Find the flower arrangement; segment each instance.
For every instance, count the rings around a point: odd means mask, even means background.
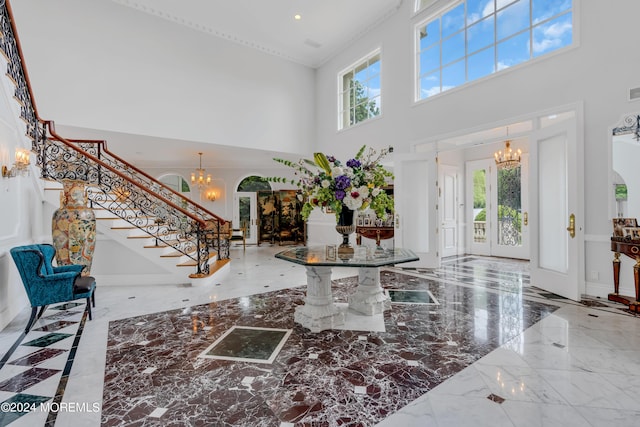
[[[301,199],[304,203],[301,214],[305,222],[315,207],[330,208],[335,212],[337,218],[344,207],[353,210],[364,210],[368,208],[372,209],[378,218],[386,220],[389,212],[393,211],[394,203],[384,190],[387,178],[393,178],[393,175],[380,164],[381,159],[393,150],[391,146],[378,152],[363,145],[354,158],[350,159],[344,164],[333,156],[327,156],[322,153],[314,153],[314,161],[302,159],[297,162],[274,158],[278,162],[295,169],[295,174],[300,176],[298,180],[290,180],[291,184],[295,184],[302,192]],[[270,178],[269,180],[277,182],[290,182],[284,178]]]

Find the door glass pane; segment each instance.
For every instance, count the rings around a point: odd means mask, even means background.
[[[238,228],[245,227],[245,236],[248,241],[251,237],[251,226],[250,228],[251,220],[251,198],[247,196],[240,196],[238,201],[239,205],[239,216],[240,224],[235,225],[234,228]]]
[[[522,226],[521,203],[521,166],[508,169],[504,168],[498,170],[498,191],[497,195],[498,207],[497,215],[498,239],[498,244],[506,246],[522,246]]]
[[[479,243],[486,243],[486,193],[486,169],[481,169],[473,172],[473,218],[474,232],[473,234],[474,242]]]

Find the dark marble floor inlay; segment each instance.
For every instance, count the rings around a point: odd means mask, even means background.
[[[30,354],[14,360],[8,363],[12,365],[29,366],[35,366],[43,362],[59,355],[66,352],[66,350],[50,348],[43,348],[39,350]]]
[[[32,368],[4,381],[0,382],[0,390],[11,392],[21,392],[34,385],[39,383],[52,376],[60,372],[60,370],[52,369]]]
[[[72,336],[72,334],[60,333],[50,333],[46,335],[30,341],[22,344],[24,346],[46,347],[57,342]]]
[[[487,396],[488,399],[499,404],[501,404],[507,399],[505,399],[502,397],[495,394],[489,394],[491,395]]]
[[[546,298],[551,299],[566,299],[566,298],[556,294],[552,293],[540,293],[539,295]]]
[[[56,321],[54,322],[38,328],[34,328],[31,330],[35,331],[50,332],[54,332],[67,327],[68,326],[74,325],[78,323],[79,322],[65,321]]]
[[[429,291],[424,290],[407,290],[389,289],[388,292],[392,303],[422,304],[428,304],[437,305],[438,303]]]
[[[2,402],[0,405],[26,404],[28,405],[17,405],[13,407],[23,409],[25,406],[29,408],[37,407],[41,404],[51,399],[51,397],[38,396],[27,394],[17,394]],[[4,426],[8,425],[29,412],[30,411],[0,411],[0,425]]]
[[[282,347],[292,330],[260,328],[252,327],[234,326],[198,356],[224,360],[233,360],[249,362],[270,363],[274,360],[278,352]]]
[[[379,333],[335,329],[313,334],[293,321],[295,308],[305,302],[305,287],[293,288],[195,306],[187,311],[179,309],[113,321],[109,325],[102,412],[102,426],[146,425],[155,408],[168,408],[161,418],[164,425],[277,426],[284,422],[305,426],[372,426],[429,391],[556,310],[557,305],[524,299],[522,292],[501,292],[487,287],[458,285],[436,277],[418,277],[393,270],[381,270],[380,279],[385,290],[429,291],[440,304],[437,310],[427,304],[393,304],[383,314],[385,330]],[[271,364],[199,357],[237,325],[291,332]],[[345,304],[354,292],[357,280],[333,281],[332,292],[336,303]],[[489,323],[476,316],[479,309],[492,315]],[[245,335],[237,341],[254,339]],[[246,328],[237,333],[248,334]]]

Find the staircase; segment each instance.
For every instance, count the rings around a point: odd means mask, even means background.
[[[0,51],[7,63],[7,77],[15,86],[15,98],[20,107],[20,118],[25,122],[25,133],[31,142],[32,150],[36,155],[41,178],[59,183],[69,180],[85,182],[90,206],[95,210],[98,221],[98,230],[154,262],[160,267],[170,268],[169,272],[188,279],[192,285],[211,282],[214,276],[228,270],[229,252],[228,230],[229,222],[210,212],[109,151],[105,141],[66,139],[56,133],[54,122],[39,117],[30,85],[9,3],[0,0]]]

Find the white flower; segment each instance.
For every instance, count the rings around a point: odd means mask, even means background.
[[[346,206],[350,209],[354,210],[358,210],[362,205],[362,199],[361,197],[355,198],[352,197],[350,193],[347,193],[342,202]]]
[[[325,179],[326,180],[322,180],[321,185],[324,188],[328,188],[331,184],[331,182],[330,181]]]
[[[382,190],[379,188],[377,187],[372,190],[372,195],[373,197],[377,197],[380,193]]]
[[[340,167],[333,167],[331,171],[331,176],[334,177],[334,178],[344,174],[342,168]]]

